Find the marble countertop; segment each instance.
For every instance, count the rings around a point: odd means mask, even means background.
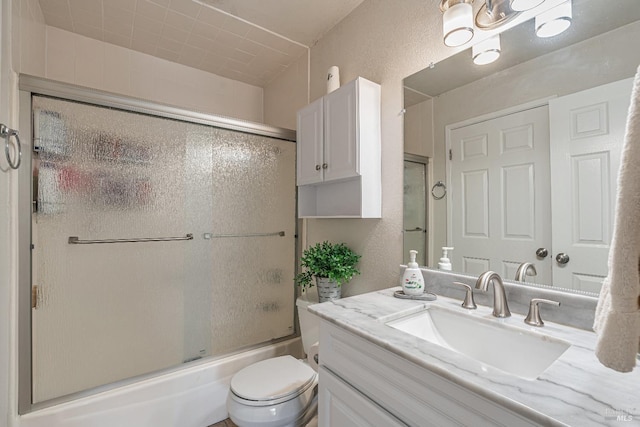
[[[596,336],[591,332],[545,321],[545,326],[540,328],[529,326],[523,322],[524,316],[515,313],[508,319],[496,319],[491,314],[491,308],[482,306],[472,311],[461,308],[459,300],[440,296],[433,302],[399,299],[393,297],[393,292],[401,288],[397,287],[310,306],[308,310],[331,322],[453,382],[544,425],[566,425],[583,427],[594,425],[640,425],[640,367],[629,373],[620,373],[602,366],[594,355]],[[420,339],[386,325],[390,321],[422,310],[430,304],[434,304],[488,319],[559,338],[570,342],[572,346],[535,380],[526,380],[487,366],[464,355]]]

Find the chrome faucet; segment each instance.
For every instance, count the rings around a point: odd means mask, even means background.
[[[520,264],[516,272],[515,279],[517,281],[526,281],[526,276],[533,276],[537,275],[537,271],[533,263],[525,262]]]
[[[488,271],[481,274],[478,278],[476,282],[475,288],[485,292],[487,292],[489,283],[493,283],[494,292],[493,295],[493,316],[501,318],[510,317],[511,315],[508,305],[503,282],[498,273],[492,271]]]

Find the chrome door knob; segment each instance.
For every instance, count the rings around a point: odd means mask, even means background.
[[[563,253],[559,253],[556,257],[556,261],[560,264],[566,264],[569,262],[570,258],[567,254]]]
[[[542,259],[546,258],[548,255],[548,250],[545,248],[538,248],[536,251],[536,256]]]

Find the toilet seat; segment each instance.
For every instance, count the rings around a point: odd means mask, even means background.
[[[305,363],[288,355],[260,361],[241,370],[232,377],[230,389],[235,398],[241,399],[243,404],[250,406],[270,406],[291,400],[305,392],[317,382],[317,373]]]

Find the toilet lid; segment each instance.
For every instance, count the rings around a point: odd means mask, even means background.
[[[292,395],[296,395],[306,390],[315,379],[316,375],[315,371],[306,364],[288,355],[257,362],[241,370],[231,378],[231,388],[232,392],[243,399],[259,401],[280,399]]]

